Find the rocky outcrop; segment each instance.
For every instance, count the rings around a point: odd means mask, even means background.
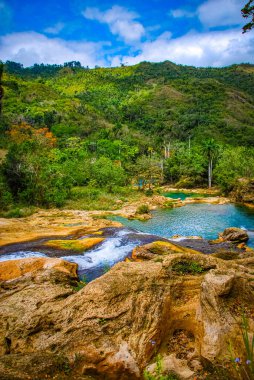
[[[157,261],[161,255],[163,256],[174,253],[185,253],[196,254],[201,253],[195,250],[178,245],[171,242],[160,241],[157,241],[150,243],[143,246],[138,246],[133,249],[132,254],[132,259],[136,260],[137,261],[150,260],[155,258],[156,255]]]
[[[226,241],[236,243],[246,243],[249,239],[249,237],[246,231],[242,229],[233,227],[229,227],[231,228],[226,228],[219,236],[220,241]]]
[[[254,179],[240,178],[236,183],[233,190],[230,195],[233,201],[237,202],[244,203],[251,205],[254,205]]]
[[[198,253],[178,252],[167,246],[167,252],[156,252],[151,260],[143,262],[125,262],[115,265],[109,272],[80,289],[77,279],[72,272],[64,272],[55,267],[44,267],[20,277],[2,283],[0,297],[0,379],[80,379],[131,380],[141,379],[144,369],[154,370],[152,364],[157,354],[161,355],[163,368],[177,373],[181,379],[193,379],[196,375],[202,378],[204,371],[209,372],[216,361],[224,365],[227,360],[228,339],[230,339],[236,355],[242,357],[244,351],[239,325],[240,311],[243,306],[249,318],[250,326],[253,330],[254,302],[253,270],[254,258],[248,258],[248,266],[244,260],[227,261]]]
[[[68,274],[76,278],[77,264],[68,262],[62,259],[56,258],[47,258],[42,257],[40,258],[31,258],[12,260],[0,262],[0,281],[6,281],[14,279],[23,276],[28,273],[37,272],[35,271],[41,270],[54,269]]]
[[[92,237],[88,238],[84,238],[80,240],[75,239],[71,240],[66,240],[68,239],[62,240],[49,240],[43,244],[46,246],[55,249],[62,250],[66,250],[75,251],[79,252],[79,251],[83,252],[87,250],[104,241],[104,238]]]

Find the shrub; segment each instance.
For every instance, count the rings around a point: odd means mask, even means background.
[[[149,211],[149,206],[145,204],[141,205],[137,208],[136,213],[139,214],[148,214],[150,210]]]
[[[177,272],[181,274],[199,274],[203,272],[204,270],[204,268],[198,263],[194,261],[186,260],[182,260],[175,263],[174,263],[172,267],[173,271]]]
[[[28,207],[22,208],[17,207],[10,209],[10,210],[3,213],[1,215],[6,218],[18,218],[27,217],[33,214],[36,210],[36,208],[34,207]]]

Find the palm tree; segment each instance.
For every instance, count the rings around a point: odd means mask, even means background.
[[[208,139],[203,142],[203,150],[208,160],[208,187],[211,188],[212,186],[213,166],[214,159],[215,159],[218,153],[219,147],[215,140],[211,138],[212,139]]]

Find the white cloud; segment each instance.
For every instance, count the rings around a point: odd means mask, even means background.
[[[147,41],[139,46],[140,52],[136,55],[112,57],[112,65],[118,65],[122,62],[130,65],[138,63],[142,61],[161,62],[159,61],[169,60],[179,64],[198,66],[225,66],[235,63],[250,62],[254,63],[254,33],[250,32],[244,36],[239,29],[233,29],[225,31],[216,31],[204,33],[199,33],[194,31],[177,38],[172,38],[171,33],[163,33],[160,37],[153,41]]]
[[[58,34],[64,29],[65,25],[64,23],[60,22],[59,22],[54,25],[45,29],[44,30],[45,33],[56,35]]]
[[[35,63],[61,64],[67,61],[78,60],[85,66],[105,65],[107,64],[104,58],[103,46],[107,45],[109,43],[100,43],[86,42],[68,41],[58,38],[49,38],[41,34],[34,32],[24,32],[20,33],[14,33],[0,37],[1,60],[11,60],[22,63],[25,66],[29,66]]]
[[[197,10],[197,13],[200,20],[205,27],[209,28],[221,26],[226,26],[239,25],[243,23],[243,19],[241,15],[241,9],[244,5],[246,1],[244,0],[208,0],[200,5]]]
[[[123,7],[117,6],[113,6],[113,7],[102,13],[98,8],[88,8],[82,13],[85,18],[98,21],[102,23],[106,23],[109,27],[112,34],[117,35],[123,39],[127,43],[132,43],[140,40],[143,35],[145,34],[145,30],[142,24],[136,21],[138,17],[137,13],[132,12],[127,9]]]
[[[174,17],[175,18],[181,18],[185,17],[190,18],[195,16],[196,14],[196,12],[191,12],[184,9],[175,9],[170,11],[170,15]]]

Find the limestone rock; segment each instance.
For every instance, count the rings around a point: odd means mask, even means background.
[[[42,257],[40,258],[31,258],[12,260],[0,262],[0,281],[6,281],[14,279],[24,275],[28,273],[34,272],[40,270],[55,269],[62,272],[66,273],[74,277],[76,277],[77,264],[68,262],[62,259],[58,258],[46,258]]]
[[[194,254],[200,253],[198,251],[188,248],[181,246],[171,242],[160,241],[156,241],[142,246],[135,247],[132,253],[132,258],[135,260],[150,260],[156,257],[156,255],[166,255],[174,253],[186,253],[186,252]]]
[[[86,238],[78,240],[50,240],[43,244],[48,247],[52,248],[64,250],[79,251],[85,251],[104,241],[104,238],[94,237],[89,237],[91,238]]]
[[[142,379],[143,371],[153,363],[157,354],[162,356],[163,370],[176,372],[182,380],[196,377],[203,362],[225,362],[228,340],[231,340],[236,355],[241,356],[244,350],[239,325],[240,315],[236,312],[244,306],[248,314],[250,327],[253,331],[254,278],[253,271],[253,260],[225,261],[208,255],[188,253],[186,248],[186,252],[173,252],[160,256],[160,262],[155,259],[143,262],[123,262],[116,265],[103,276],[91,282],[78,292],[75,291],[76,280],[71,273],[59,270],[53,266],[41,267],[23,276],[1,283],[0,292],[0,379],[26,379],[30,377],[34,380],[50,378],[61,379],[75,379],[86,378],[112,380],[135,380]],[[192,270],[185,274],[171,269],[179,262],[192,264]]]
[[[233,227],[229,227],[231,228],[226,228],[219,236],[222,241],[227,241],[237,243],[247,242],[249,238],[249,237],[246,231],[242,229]]]

